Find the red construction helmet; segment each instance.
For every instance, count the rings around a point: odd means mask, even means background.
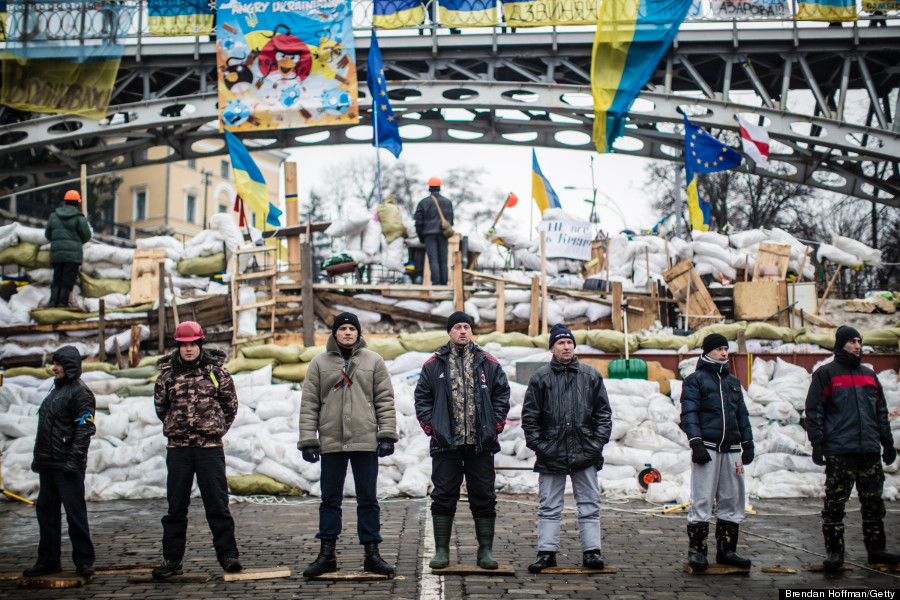
[[[441,182],[440,178],[436,177],[430,177],[428,181],[428,186],[431,187],[439,187],[441,186]]]
[[[204,338],[204,333],[201,326],[196,321],[184,321],[177,326],[175,334],[175,340],[178,342],[193,342]]]
[[[64,200],[67,201],[72,201],[81,202],[82,200],[80,193],[76,190],[69,190],[65,193]]]

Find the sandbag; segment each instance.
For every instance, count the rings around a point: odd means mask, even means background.
[[[225,252],[219,252],[212,255],[188,259],[183,259],[178,261],[176,267],[178,273],[185,276],[189,275],[210,276],[214,275],[225,270]]]
[[[130,293],[131,285],[131,281],[123,279],[100,279],[92,277],[81,271],[81,287],[83,296],[89,298],[101,298],[109,294],[115,293],[126,294]]]
[[[787,343],[793,342],[796,336],[800,334],[800,331],[796,331],[788,327],[780,327],[761,322],[750,322],[747,326],[745,333],[746,339],[754,339],[781,340]]]
[[[304,380],[309,367],[309,363],[295,363],[291,364],[285,364],[273,367],[272,374],[276,377],[289,381],[300,382]]]
[[[282,364],[295,363],[300,362],[300,356],[306,348],[304,346],[295,344],[282,346],[274,344],[265,344],[265,345],[242,347],[241,352],[246,358],[259,359],[274,359]]]
[[[73,321],[84,320],[99,316],[99,313],[87,313],[65,309],[41,309],[39,310],[32,310],[30,313],[31,317],[39,324],[53,324],[68,321]]]
[[[624,352],[625,344],[624,337],[624,333],[611,330],[589,330],[587,336],[586,343],[592,347],[596,348],[604,352]],[[639,349],[639,345],[638,336],[631,334],[628,339],[629,351],[633,352]]]
[[[251,358],[244,357],[229,360],[224,367],[232,374],[247,371],[254,371],[270,365],[274,367],[277,363],[276,359],[268,358]]]
[[[370,338],[366,337],[367,349],[368,349],[380,355],[385,360],[392,360],[407,351],[396,338]]]
[[[478,336],[477,343],[482,346],[489,343],[497,343],[503,346],[535,347],[532,338],[524,334],[516,332],[502,333],[493,332]]]
[[[406,333],[398,335],[398,340],[403,347],[408,351],[425,352],[433,352],[450,341],[449,340],[447,333],[442,331],[436,331],[432,332]]]
[[[311,362],[314,357],[321,353],[325,352],[325,346],[311,346],[313,347],[308,347],[301,353],[299,357],[299,361],[305,363]]]
[[[139,361],[138,367],[144,367],[149,365],[153,365],[155,367],[159,359],[167,355],[163,354],[159,354],[161,355],[146,356]]]
[[[805,332],[796,336],[793,343],[802,344],[806,343],[811,344],[815,344],[823,348],[832,349],[834,345],[834,334],[830,333],[819,333]]]
[[[304,491],[280,482],[266,475],[255,473],[255,474],[239,476],[227,476],[228,487],[232,494],[249,496],[254,495],[302,495]]]
[[[34,268],[52,268],[50,249],[46,250],[38,250]]]
[[[135,385],[131,385],[121,388],[116,392],[118,396],[127,398],[130,397],[134,397],[153,396],[154,394],[155,383],[144,383],[146,384]]]
[[[399,207],[395,204],[392,196],[384,200],[376,209],[377,214],[385,240],[389,244],[398,238],[406,236],[406,229],[401,218]]]
[[[53,376],[52,368],[48,365],[43,367],[15,367],[4,370],[3,377],[6,378],[22,375],[27,375],[40,378],[41,379],[46,379]]]
[[[722,334],[728,341],[734,341],[737,337],[738,331],[745,331],[747,327],[747,321],[741,321],[729,324],[715,324],[704,327],[687,337],[691,339],[690,348],[696,348],[702,346],[702,343],[706,336],[715,333]]]
[[[849,253],[859,258],[866,266],[881,267],[882,251],[877,249],[872,248],[861,242],[853,239],[841,236],[834,236],[832,241],[835,247],[847,253]],[[21,230],[18,236],[22,239]]]
[[[27,268],[33,268],[37,267],[37,261],[39,245],[30,243],[20,243],[0,251],[0,264],[17,264]]]
[[[145,379],[153,376],[157,374],[157,369],[154,361],[153,363],[142,366],[117,370],[116,375],[117,378],[124,378]]]
[[[684,346],[690,344],[690,338],[687,336],[665,335],[661,334],[641,335],[637,335],[639,342],[640,349],[665,349],[678,351]]]
[[[117,370],[116,366],[107,362],[90,362],[84,361],[82,364],[82,371],[83,373],[99,371],[110,373]]]
[[[863,344],[875,346],[890,346],[896,348],[897,344],[898,336],[900,336],[900,328],[892,329],[862,330],[860,332]]]

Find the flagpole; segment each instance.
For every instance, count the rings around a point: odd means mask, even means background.
[[[374,138],[376,154],[376,169],[377,191],[377,195],[378,205],[380,205],[382,201],[382,194],[380,178],[380,153],[378,145],[378,120],[376,110],[377,112],[377,99],[373,97],[372,113],[374,132]]]
[[[682,183],[682,172],[683,164],[679,164],[676,168],[675,179],[675,204],[676,226],[676,238],[682,238],[682,223],[681,223],[683,207],[682,206],[682,197],[681,193]]]

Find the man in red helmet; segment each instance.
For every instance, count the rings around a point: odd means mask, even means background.
[[[442,225],[445,220],[451,227],[454,222],[453,208],[450,200],[440,194],[441,186],[441,180],[437,177],[431,177],[428,181],[430,195],[419,202],[414,214],[415,227],[418,238],[425,246],[431,273],[431,285],[446,285],[448,281],[448,242]]]
[[[50,258],[54,271],[51,286],[51,296],[47,306],[51,307],[68,306],[70,296],[79,274],[79,268],[83,261],[83,244],[91,240],[92,234],[90,227],[81,209],[82,198],[77,190],[68,190],[64,198],[64,205],[57,208],[48,219],[44,234],[50,242]]]
[[[159,376],[155,385],[154,399],[156,412],[164,426],[163,433],[168,438],[167,453],[167,489],[168,513],[163,518],[163,563],[152,571],[153,578],[165,579],[182,573],[182,560],[185,550],[188,508],[195,474],[202,498],[218,561],[226,572],[241,571],[234,531],[234,522],[229,510],[224,451],[222,438],[234,421],[238,407],[237,394],[231,375],[224,367],[225,353],[215,349],[202,349],[204,331],[195,321],[184,321],[175,331],[176,351],[158,361]]]

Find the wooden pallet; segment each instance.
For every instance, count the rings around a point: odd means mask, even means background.
[[[291,573],[290,569],[286,567],[278,567],[274,568],[246,569],[236,573],[224,573],[222,579],[227,582],[256,580],[278,578],[290,577]]]
[[[513,566],[501,565],[496,569],[490,570],[482,568],[476,565],[471,565],[455,564],[442,569],[431,569],[431,573],[437,575],[496,575],[515,576],[515,570]]]
[[[697,570],[692,568],[689,564],[685,562],[682,567],[685,572],[694,575],[721,575],[744,574],[750,574],[750,568],[742,568],[726,565],[721,565],[717,563],[710,564],[705,570]]]
[[[54,574],[36,577],[28,577],[22,576],[17,579],[17,586],[22,588],[43,589],[54,589],[80,587],[89,582],[91,578],[83,577],[73,572],[62,572]]]
[[[273,338],[275,326],[277,287],[276,281],[277,277],[276,259],[272,252],[277,248],[271,246],[241,248],[236,250],[233,263],[231,287],[233,331],[232,346],[236,357],[239,343]],[[238,337],[238,317],[240,312],[260,308],[269,310],[269,331],[252,336]],[[243,305],[239,305],[239,290],[241,286],[241,281],[261,280],[266,282],[261,288],[267,291],[269,295],[266,299]],[[239,268],[240,263],[239,257],[244,255],[257,255],[262,263],[259,271],[240,273]],[[259,320],[259,312],[256,319]]]
[[[760,279],[768,279],[784,281],[787,275],[789,261],[791,248],[789,245],[767,243],[763,242],[759,246],[756,263],[754,268],[752,278],[754,282]],[[770,274],[768,271],[777,271]]]
[[[363,571],[339,571],[337,572],[326,573],[316,577],[310,578],[316,580],[339,581],[386,581],[393,578],[385,575]]]
[[[132,268],[130,299],[130,304],[138,304],[155,301],[159,294],[159,262],[166,262],[166,253],[164,249],[148,248],[137,248],[135,252]]]
[[[617,572],[617,568],[607,566],[602,569],[593,569],[575,565],[570,566],[561,566],[546,568],[541,571],[540,574],[613,574]]]
[[[689,260],[684,260],[663,273],[664,280],[676,301],[682,314],[688,316],[687,327],[691,329],[695,329],[718,322],[724,318],[719,311],[702,281]]]

